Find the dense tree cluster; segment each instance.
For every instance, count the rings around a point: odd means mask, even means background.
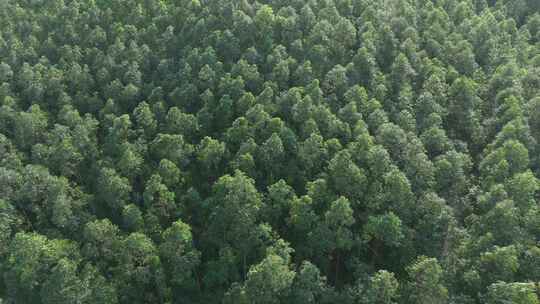
[[[540,290],[540,1],[534,0],[119,0],[0,0],[0,303],[68,304],[207,303],[480,304],[539,304]]]

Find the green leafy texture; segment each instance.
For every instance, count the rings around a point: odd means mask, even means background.
[[[195,270],[200,262],[200,253],[194,248],[191,231],[190,227],[186,224],[179,220],[173,223],[169,228],[164,231],[162,236],[163,241],[159,247],[160,256],[162,257],[169,276],[171,281],[176,285],[189,290],[194,288],[195,282]]]
[[[0,274],[1,303],[197,303],[537,303],[539,274],[540,192],[540,9],[539,0],[447,0],[443,1],[305,0],[227,0],[0,1]]]
[[[508,283],[501,282],[492,284],[488,287],[488,291],[485,303],[492,303],[494,304],[512,302],[510,303],[523,304],[534,304],[539,303],[538,297],[535,291],[537,287],[532,283]]]
[[[368,303],[389,304],[396,303],[395,301],[398,296],[398,292],[399,284],[393,273],[384,270],[380,270],[370,277],[367,293],[365,301]]]
[[[443,282],[443,270],[435,258],[420,257],[411,265],[407,269],[409,277],[408,293],[409,302],[422,304],[426,303],[446,303],[448,299],[448,291]]]
[[[248,273],[244,284],[244,288],[250,303],[280,303],[280,298],[284,297],[289,291],[295,277],[295,272],[290,269],[289,262],[291,249],[286,247],[284,252],[274,252],[273,248],[268,249],[268,255],[258,264],[251,267]]]

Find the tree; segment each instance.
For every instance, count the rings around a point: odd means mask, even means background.
[[[389,304],[396,303],[395,301],[398,297],[398,292],[399,284],[393,273],[384,270],[380,270],[371,276],[369,280],[368,287],[365,298],[365,303]]]
[[[368,49],[364,46],[365,47],[359,48],[353,59],[354,66],[356,70],[356,77],[363,87],[368,87],[371,85],[377,71],[378,67],[375,59]]]
[[[350,58],[350,51],[356,44],[356,36],[357,32],[355,26],[349,19],[345,18],[340,18],[338,22],[335,24],[334,31],[333,39],[334,43],[331,44],[332,48],[332,54],[339,62],[343,62]]]
[[[367,182],[366,177],[362,169],[358,168],[353,161],[350,153],[346,150],[342,150],[336,154],[333,159],[330,160],[328,167],[329,173],[333,186],[338,194],[344,195],[352,200],[356,203],[362,196],[363,190]]]
[[[280,299],[284,297],[288,294],[290,288],[293,283],[296,273],[290,269],[290,255],[292,251],[284,241],[278,240],[276,248],[271,246],[267,251],[267,256],[258,264],[251,267],[244,284],[244,288],[248,298],[251,303],[258,303],[265,304],[280,303]]]
[[[456,224],[453,211],[455,210],[448,206],[446,201],[433,192],[430,192],[425,194],[416,201],[417,205],[414,216],[417,220],[415,226],[415,242],[419,252],[436,257],[441,257],[447,254],[448,249],[450,229]]]
[[[39,105],[34,105],[29,108],[27,112],[20,112],[13,122],[13,129],[15,141],[19,148],[24,149],[29,149],[33,145],[43,140],[43,136],[48,124],[47,114],[43,111],[42,111]]]
[[[304,142],[300,143],[298,155],[303,166],[307,171],[307,176],[311,176],[320,171],[325,164],[327,160],[328,156],[328,149],[323,137],[316,133],[312,133]]]
[[[540,303],[535,291],[537,289],[533,283],[511,283],[499,282],[493,284],[488,287],[488,290],[485,303],[501,304],[510,301],[511,303],[522,304],[533,304]]]
[[[514,140],[511,140],[504,142],[503,146],[492,151],[480,162],[480,171],[486,178],[485,182],[488,185],[498,182],[502,182],[506,178],[523,171],[528,167],[529,161],[529,154],[527,149],[521,142]]]
[[[151,138],[154,135],[157,128],[157,122],[155,116],[150,107],[148,103],[142,102],[134,109],[133,114],[137,127],[140,133],[144,134],[147,138]]]
[[[514,246],[501,247],[495,246],[495,248],[491,251],[483,253],[480,259],[481,265],[481,271],[487,284],[499,281],[513,281],[514,276],[518,269],[519,263],[517,255],[518,253]]]
[[[198,122],[195,116],[191,114],[187,114],[182,112],[179,108],[175,107],[171,107],[167,113],[165,120],[165,129],[168,133],[173,134],[178,134],[182,135],[187,138],[196,138],[200,127]]]
[[[476,136],[475,131],[481,129],[475,116],[477,112],[474,110],[478,107],[479,99],[475,92],[476,83],[472,80],[464,77],[455,80],[449,90],[449,103],[448,110],[447,125],[454,132],[452,135],[459,139],[463,140],[469,143],[475,143],[473,140]]]
[[[119,249],[121,239],[119,235],[120,231],[118,227],[111,223],[111,221],[107,219],[97,220],[89,222],[85,225],[83,232],[84,245],[81,250],[81,252],[86,259],[94,263],[99,269],[104,270],[108,269],[113,264]]]
[[[403,130],[396,125],[391,123],[387,123],[381,125],[378,129],[376,138],[378,143],[382,144],[388,151],[393,159],[400,165],[405,153],[404,151],[407,145],[405,141],[407,138],[407,136]]]
[[[161,263],[157,249],[153,243],[148,237],[141,233],[135,232],[126,237],[122,242],[118,256],[117,265],[114,269],[115,281],[121,302],[144,303],[148,301],[166,301],[169,296],[165,285],[162,285],[163,281],[163,272]]]
[[[455,151],[450,151],[443,155],[437,157],[434,162],[435,172],[436,188],[439,194],[449,202],[453,206],[457,206],[457,204],[466,194],[469,190],[469,176],[472,168],[473,162],[469,155],[464,153],[460,153]]]
[[[540,266],[540,248],[536,246],[530,246],[524,253],[522,259],[519,260],[520,266],[521,277],[525,278],[528,280],[534,281],[538,280],[539,275],[538,274],[538,270]]]
[[[103,278],[93,273],[89,273],[87,268],[79,272],[80,255],[75,244],[66,240],[50,240],[44,236],[34,233],[25,233],[19,232],[15,236],[9,247],[10,256],[7,260],[6,269],[6,283],[8,295],[14,300],[32,303],[72,303],[77,300],[83,303],[91,303],[95,301],[99,303],[116,303],[116,297],[114,289],[107,284],[101,286],[95,285]],[[99,294],[105,296],[100,298]]]
[[[197,157],[198,161],[202,164],[205,169],[213,172],[218,171],[222,160],[225,156],[225,144],[218,141],[209,137],[205,137],[201,142],[198,147],[197,152]]]
[[[315,213],[314,209],[313,202],[310,196],[302,196],[302,197],[294,199],[291,203],[289,214],[286,220],[288,229],[287,234],[292,241],[297,245],[296,253],[302,257],[308,257],[313,255],[313,248],[319,245],[323,247],[325,246],[327,242],[323,244],[311,243],[312,238],[317,239],[318,235],[312,231],[317,229],[316,225],[320,222],[320,217]],[[307,234],[308,238],[305,237]]]
[[[428,303],[445,303],[448,299],[448,290],[443,284],[442,279],[443,271],[436,259],[423,256],[417,259],[414,263],[407,267],[407,271],[410,279],[408,284],[410,292],[409,297],[409,302],[421,304]]]
[[[396,58],[392,66],[391,79],[393,88],[395,93],[398,93],[400,89],[407,85],[410,85],[416,74],[415,70],[411,66],[406,56],[401,52]]]
[[[269,186],[261,211],[265,220],[273,227],[285,228],[285,220],[291,206],[293,200],[297,199],[294,189],[281,179],[277,182]]]
[[[174,163],[167,159],[162,159],[159,163],[158,169],[159,175],[165,185],[169,188],[174,189],[180,186],[183,181],[183,177],[182,173],[178,167]]]
[[[394,167],[389,167],[387,172],[382,176],[383,180],[382,188],[384,192],[379,195],[383,200],[383,205],[381,206],[376,202],[371,202],[375,206],[368,206],[375,210],[383,208],[383,206],[387,206],[389,209],[393,210],[405,219],[411,216],[407,216],[413,207],[412,206],[414,199],[414,194],[412,190],[411,185],[406,175],[398,169]]]
[[[187,143],[182,135],[177,135],[165,134],[159,133],[155,138],[150,145],[150,152],[154,158],[160,160],[165,158],[175,163],[177,166],[182,167],[187,166],[190,162],[190,158],[194,150],[192,146],[188,143]]]
[[[109,208],[113,210],[118,210],[122,208],[126,203],[129,197],[132,188],[129,182],[126,178],[119,176],[115,170],[111,168],[103,168],[100,173],[100,177],[98,180],[97,188],[99,189],[99,194],[98,198]]]
[[[515,174],[507,183],[506,188],[509,195],[514,201],[520,210],[527,210],[534,205],[534,197],[538,190],[540,190],[540,184],[538,180],[531,171],[527,170],[526,172],[520,173]]]
[[[15,232],[19,230],[22,223],[22,219],[18,214],[14,206],[7,201],[0,199],[0,210],[2,215],[0,217],[0,244],[2,249],[0,249],[0,257],[5,256],[3,255],[7,254],[9,244]]]
[[[13,195],[15,206],[26,218],[31,219],[37,224],[41,232],[51,229],[67,231],[74,231],[78,229],[80,224],[79,221],[86,217],[85,206],[88,202],[88,198],[79,192],[77,188],[71,188],[66,178],[52,176],[46,168],[35,165],[26,165],[19,176],[21,181],[17,182],[9,180],[18,176],[10,176],[9,171],[6,177],[7,198],[11,198],[10,191],[16,191]]]
[[[57,263],[51,270],[50,276],[44,283],[40,295],[43,300],[43,303],[72,303],[78,301],[84,301],[84,295],[86,292],[82,281],[78,277],[76,273],[77,269],[76,263],[67,259],[60,259]]]
[[[281,167],[279,164],[284,160],[284,152],[285,154],[283,143],[280,137],[274,132],[261,146],[261,152],[262,152],[260,157],[263,162],[263,167],[267,169],[268,174],[269,178],[269,182],[274,182],[274,178],[279,175]]]
[[[122,218],[123,226],[128,230],[133,232],[138,231],[142,229],[144,225],[144,221],[143,219],[141,210],[137,206],[133,204],[129,204],[124,207],[122,211]]]
[[[305,261],[301,264],[300,268],[296,274],[291,288],[290,301],[301,304],[317,303],[322,300],[323,296],[329,287],[327,286],[326,279],[320,272],[317,267],[308,261]]]
[[[147,210],[151,210],[160,220],[161,223],[169,223],[177,214],[177,208],[175,200],[176,196],[174,192],[170,191],[162,182],[161,177],[157,174],[153,174],[147,182],[143,194],[144,205]]]
[[[120,149],[120,153],[117,165],[118,169],[121,174],[125,176],[131,181],[133,180],[141,173],[144,160],[139,151],[138,151],[141,147],[133,144],[125,143]]]
[[[171,281],[182,288],[190,289],[195,282],[195,269],[200,262],[200,253],[194,246],[191,232],[191,228],[180,220],[178,220],[165,230],[162,235],[163,241],[158,248]]]
[[[37,160],[44,164],[48,164],[51,170],[52,171],[67,177],[75,176],[83,159],[83,155],[75,145],[74,141],[71,134],[71,130],[67,127],[59,125],[55,125],[54,129],[47,135],[47,145],[37,144],[32,148],[32,153]]]
[[[254,22],[257,29],[257,35],[258,39],[262,42],[262,47],[264,51],[269,51],[272,46],[273,42],[274,23],[276,19],[273,11],[272,6],[264,5],[258,9],[254,18]]]
[[[370,216],[367,221],[364,227],[364,234],[367,241],[375,240],[373,242],[378,242],[388,246],[399,246],[401,239],[404,237],[402,232],[401,221],[394,213],[390,212],[389,213],[381,216]],[[379,253],[375,250],[374,255],[376,255]]]
[[[323,83],[323,88],[328,95],[336,94],[334,95],[338,98],[343,97],[347,89],[349,80],[348,79],[346,71],[344,67],[340,65],[336,65],[326,74],[325,79]]]
[[[532,134],[538,142],[540,139],[540,132],[538,131],[540,127],[540,120],[539,116],[540,110],[540,98],[532,98],[528,103],[526,108],[527,108],[529,115],[528,114],[529,120],[529,124]]]
[[[210,224],[208,228],[209,233],[208,237],[217,247],[230,246],[241,259],[241,265],[242,273],[247,274],[247,269],[248,257],[256,246],[258,242],[258,235],[256,223],[259,217],[262,203],[261,196],[254,185],[254,181],[238,170],[232,175],[226,175],[221,177],[212,188],[212,204],[210,207]]]
[[[131,137],[133,132],[132,127],[132,123],[128,114],[118,117],[111,116],[112,121],[112,125],[108,129],[105,147],[108,154],[113,157],[118,156],[122,154],[122,148],[124,144],[128,143]]]
[[[329,230],[328,240],[331,252],[332,253],[335,265],[335,277],[334,284],[339,285],[339,270],[342,266],[341,265],[342,261],[340,261],[341,254],[352,247],[354,239],[350,228],[355,223],[355,219],[353,215],[353,211],[348,200],[343,197],[341,197],[331,203],[330,209],[325,214],[325,222],[326,226]]]
[[[29,0],[0,2],[0,303],[108,303],[112,304],[145,303],[344,303],[447,303],[470,304],[497,303],[538,303],[540,273],[540,192],[540,0],[416,0],[412,1],[338,0],[213,0],[139,1]]]

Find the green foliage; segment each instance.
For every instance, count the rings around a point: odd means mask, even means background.
[[[370,216],[363,230],[367,241],[373,240],[377,240],[389,246],[399,246],[400,242],[403,238],[402,227],[401,220],[394,213],[390,212],[381,216]]]
[[[540,5],[538,0],[446,0],[442,1],[304,0],[226,0],[18,1],[0,1],[0,297],[0,303],[164,303],[465,303],[538,303],[540,212]]]
[[[115,170],[111,168],[103,168],[100,173],[98,180],[99,198],[108,207],[112,209],[118,209],[122,208],[125,204],[128,198],[129,194],[131,190],[131,186],[129,182],[126,178],[119,176]]]
[[[485,303],[491,303],[495,304],[500,303],[505,303],[509,302],[519,304],[534,304],[539,303],[539,300],[536,291],[537,288],[534,283],[510,283],[498,282],[500,283],[495,283],[489,286]]]
[[[419,257],[414,263],[407,268],[407,270],[409,277],[409,299],[410,303],[416,303],[420,304],[429,303],[446,303],[448,296],[448,290],[444,285],[442,280],[443,270],[435,258]]]
[[[395,301],[398,295],[399,284],[393,273],[384,270],[380,270],[370,277],[367,293],[365,301],[368,303],[389,304],[396,303]]]
[[[290,269],[289,262],[291,248],[286,248],[285,252],[274,252],[273,248],[269,248],[267,255],[260,263],[250,268],[246,280],[244,284],[244,288],[250,303],[259,303],[264,304],[279,303],[281,298],[285,296],[289,291],[289,289],[293,282],[296,273]]]
[[[181,286],[188,286],[193,283],[194,277],[194,271],[200,262],[200,253],[194,248],[191,231],[190,227],[186,224],[179,220],[172,224],[169,228],[164,231],[162,236],[163,240],[159,248],[160,254],[164,260],[165,266],[170,276],[172,282]],[[187,283],[185,283],[189,280],[193,281]]]

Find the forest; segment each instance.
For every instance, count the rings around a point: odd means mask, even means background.
[[[286,304],[540,304],[540,0],[0,0],[0,304]]]

